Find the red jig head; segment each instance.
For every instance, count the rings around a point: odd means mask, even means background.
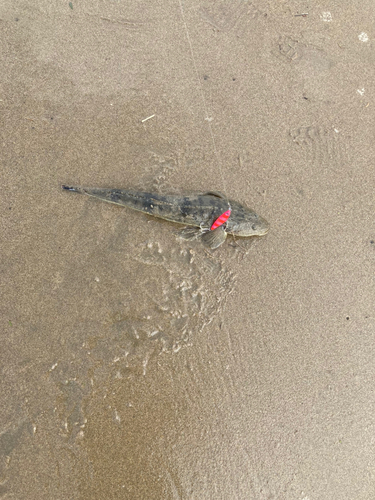
[[[211,228],[211,230],[213,230],[222,225],[228,220],[231,214],[231,209],[229,209],[218,217],[212,225]]]

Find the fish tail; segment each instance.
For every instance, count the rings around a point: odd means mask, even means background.
[[[85,192],[84,189],[77,187],[72,186],[62,185],[62,189],[71,191],[79,193],[83,193]]]

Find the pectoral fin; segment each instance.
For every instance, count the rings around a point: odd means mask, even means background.
[[[182,229],[183,230],[176,231],[177,236],[185,240],[194,240],[202,236],[202,232],[200,228],[198,228],[189,226]]]
[[[211,230],[202,235],[202,240],[204,244],[212,249],[215,249],[222,245],[225,241],[227,236],[227,234],[223,226],[220,226],[215,229],[211,231]]]

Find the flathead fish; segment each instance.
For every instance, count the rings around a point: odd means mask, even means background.
[[[88,195],[112,203],[123,206],[170,221],[188,226],[180,232],[180,236],[185,239],[193,239],[200,238],[205,245],[213,249],[217,248],[225,242],[228,233],[240,237],[260,236],[265,235],[269,229],[269,223],[252,210],[232,200],[228,200],[225,196],[217,192],[208,192],[203,194],[181,195],[164,195],[131,190],[75,187],[71,187],[63,185],[62,188],[71,191]]]

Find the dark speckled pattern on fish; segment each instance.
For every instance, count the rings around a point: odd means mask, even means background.
[[[231,208],[231,215],[224,227],[226,233],[242,236],[260,236],[267,233],[269,226],[267,222],[253,211],[234,201],[228,200],[223,196],[213,193],[186,195],[181,196],[173,195],[161,195],[153,193],[129,190],[75,187],[61,186],[65,189],[95,197],[108,202],[120,205],[177,223],[198,227],[205,230],[209,230],[214,221],[229,208]]]

